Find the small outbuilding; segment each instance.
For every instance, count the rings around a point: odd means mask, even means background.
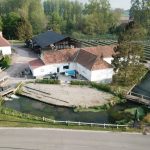
[[[11,46],[9,42],[3,37],[2,32],[0,32],[0,55],[4,56],[5,55],[11,55]]]

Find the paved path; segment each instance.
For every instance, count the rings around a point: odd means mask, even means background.
[[[103,132],[78,131],[65,130],[49,129],[0,129],[0,150],[149,150],[150,148],[150,135],[134,134],[119,133]]]

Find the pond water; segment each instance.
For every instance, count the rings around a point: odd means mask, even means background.
[[[88,122],[105,123],[110,123],[109,118],[108,112],[105,111],[101,112],[73,112],[75,111],[71,108],[62,107],[56,106],[51,105],[37,101],[24,97],[18,97],[14,96],[11,98],[6,100],[3,104],[3,106],[16,110],[23,113],[31,114],[43,117],[51,118],[56,120],[67,121],[67,120],[72,121]]]
[[[113,107],[108,111],[94,112],[74,112],[73,108],[62,107],[50,105],[39,101],[36,101],[32,99],[24,97],[20,97],[13,95],[12,94],[11,98],[6,99],[6,100],[3,104],[4,107],[10,108],[16,110],[20,112],[34,115],[44,117],[62,121],[71,121],[84,122],[103,123],[116,123],[114,122],[118,120],[118,116],[120,118],[119,120],[131,118],[129,117],[132,117],[125,114],[122,114],[122,116],[118,115],[120,110],[123,110],[131,108],[142,108],[143,106],[140,105],[135,103],[128,102],[121,104],[119,104]],[[115,113],[115,117],[114,117],[111,115]],[[146,108],[143,108],[143,109],[144,110]],[[150,110],[147,111],[150,112]]]

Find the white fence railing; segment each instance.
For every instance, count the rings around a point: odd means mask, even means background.
[[[1,108],[0,111],[3,115],[4,114],[10,115],[22,118],[31,120],[42,121],[52,124],[65,125],[70,126],[68,125],[84,126],[98,127],[109,128],[107,127],[114,128],[124,128],[131,127],[133,126],[129,124],[123,125],[118,124],[114,124],[98,123],[93,123],[83,122],[67,121],[59,121],[48,118],[35,116],[28,114],[21,113],[16,111],[12,110],[11,111],[6,109],[3,110],[3,108]]]

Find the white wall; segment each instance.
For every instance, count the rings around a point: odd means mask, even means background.
[[[63,69],[63,66],[65,66],[69,65],[69,69],[72,70],[75,70],[84,77],[90,81],[101,82],[110,82],[112,81],[112,77],[114,73],[113,68],[97,70],[93,71],[91,71],[87,69],[81,65],[77,63],[66,63],[62,64],[57,64],[47,65],[40,67],[37,68],[32,70],[32,68],[30,68],[34,77],[39,77],[52,73],[57,73],[57,68],[59,68],[61,74],[61,72],[64,72],[68,70],[68,69]]]
[[[9,46],[5,46],[7,47],[0,47],[0,51],[2,52],[2,55],[10,55],[11,53],[11,47]]]
[[[76,69],[78,72],[80,74],[84,77],[90,81],[91,79],[91,71],[87,69],[81,65],[77,63]]]
[[[38,77],[46,75],[52,73],[57,73],[57,68],[59,68],[59,72],[61,73],[66,71],[69,69],[63,69],[63,66],[67,66],[70,64],[67,63],[63,63],[65,64],[55,64],[42,66],[35,69],[32,69],[31,66],[29,66],[31,70],[34,77]]]
[[[112,81],[112,77],[114,73],[113,68],[108,68],[110,69],[104,69],[93,71],[91,73],[91,81],[108,82],[111,82]]]
[[[111,61],[112,63],[113,58],[111,57],[107,57],[109,58],[103,58],[107,63],[112,64]]]

